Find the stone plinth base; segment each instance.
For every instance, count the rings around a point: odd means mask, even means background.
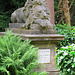
[[[39,59],[40,61],[43,61],[43,64],[45,64],[45,67],[41,68],[40,71],[47,71],[47,72],[50,72],[49,75],[59,75],[58,71],[59,72],[59,70],[56,70],[55,59],[54,57],[55,57],[55,54],[56,54],[55,49],[58,42],[59,41],[64,39],[64,36],[63,35],[57,35],[57,34],[17,34],[17,35],[22,37],[22,40],[25,40],[28,38],[31,40],[31,44],[33,44],[35,47],[39,47],[39,50],[38,51],[40,50],[41,51],[41,53],[40,52],[41,56],[40,56],[42,59]],[[3,36],[5,34],[5,32],[0,32],[0,36]],[[12,34],[15,35],[15,33]],[[46,50],[48,50],[46,51]],[[48,52],[49,52],[49,53]],[[48,54],[47,54],[48,53]],[[44,63],[45,62],[45,63]]]
[[[44,34],[42,33],[47,34],[56,34],[56,30],[49,30],[51,29],[45,30],[41,30],[43,31],[37,30],[28,30],[17,28],[6,28],[5,31],[10,30],[12,30],[13,33],[22,34]]]
[[[38,25],[37,24],[33,24],[31,27],[31,29],[26,29],[24,26],[23,28],[24,24],[25,23],[9,23],[9,28],[6,28],[5,31],[10,30],[12,30],[13,33],[22,34],[56,34],[57,31],[55,30],[52,29],[54,28],[42,28]]]

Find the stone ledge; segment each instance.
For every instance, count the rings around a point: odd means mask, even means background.
[[[43,30],[41,31],[37,29],[35,30],[30,29],[30,30],[23,29],[19,28],[5,28],[5,31],[10,30],[12,30],[13,33],[22,34],[56,34],[57,31],[52,29],[50,30],[51,29]]]
[[[23,40],[26,40],[28,38],[33,41],[52,41],[50,40],[55,41],[59,41],[64,40],[64,36],[63,35],[53,34],[21,34],[13,33],[13,35],[17,34],[17,35],[22,37]],[[0,32],[0,36],[4,36],[6,32]]]
[[[59,72],[59,70],[54,68],[47,71],[48,72]]]

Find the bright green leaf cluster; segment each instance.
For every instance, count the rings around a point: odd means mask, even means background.
[[[57,50],[56,58],[56,62],[57,66],[60,70],[62,73],[62,75],[75,75],[75,44],[72,44],[72,45],[64,47],[61,47],[60,50]]]
[[[55,25],[55,28],[53,29],[57,30],[57,33],[61,35],[64,35],[65,37],[63,41],[62,39],[62,41],[58,43],[58,47],[70,45],[70,44],[75,43],[75,26],[72,26],[70,31],[69,28],[66,24],[63,23],[63,24],[64,25],[60,24]]]

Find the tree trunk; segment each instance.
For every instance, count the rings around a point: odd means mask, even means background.
[[[71,27],[70,18],[69,6],[68,5],[69,1],[67,0],[63,0],[63,6],[64,18],[67,26],[68,24],[70,30]]]

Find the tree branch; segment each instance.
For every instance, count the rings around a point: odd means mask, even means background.
[[[59,8],[62,2],[62,0],[60,0],[57,7]]]
[[[62,16],[58,23],[59,25],[60,23],[64,18],[64,16]]]
[[[62,2],[62,0],[60,0],[57,7],[59,8]],[[58,10],[53,13],[57,14],[55,13],[60,12]]]
[[[74,0],[72,0],[71,5],[70,3],[69,9],[70,9],[74,2]]]

